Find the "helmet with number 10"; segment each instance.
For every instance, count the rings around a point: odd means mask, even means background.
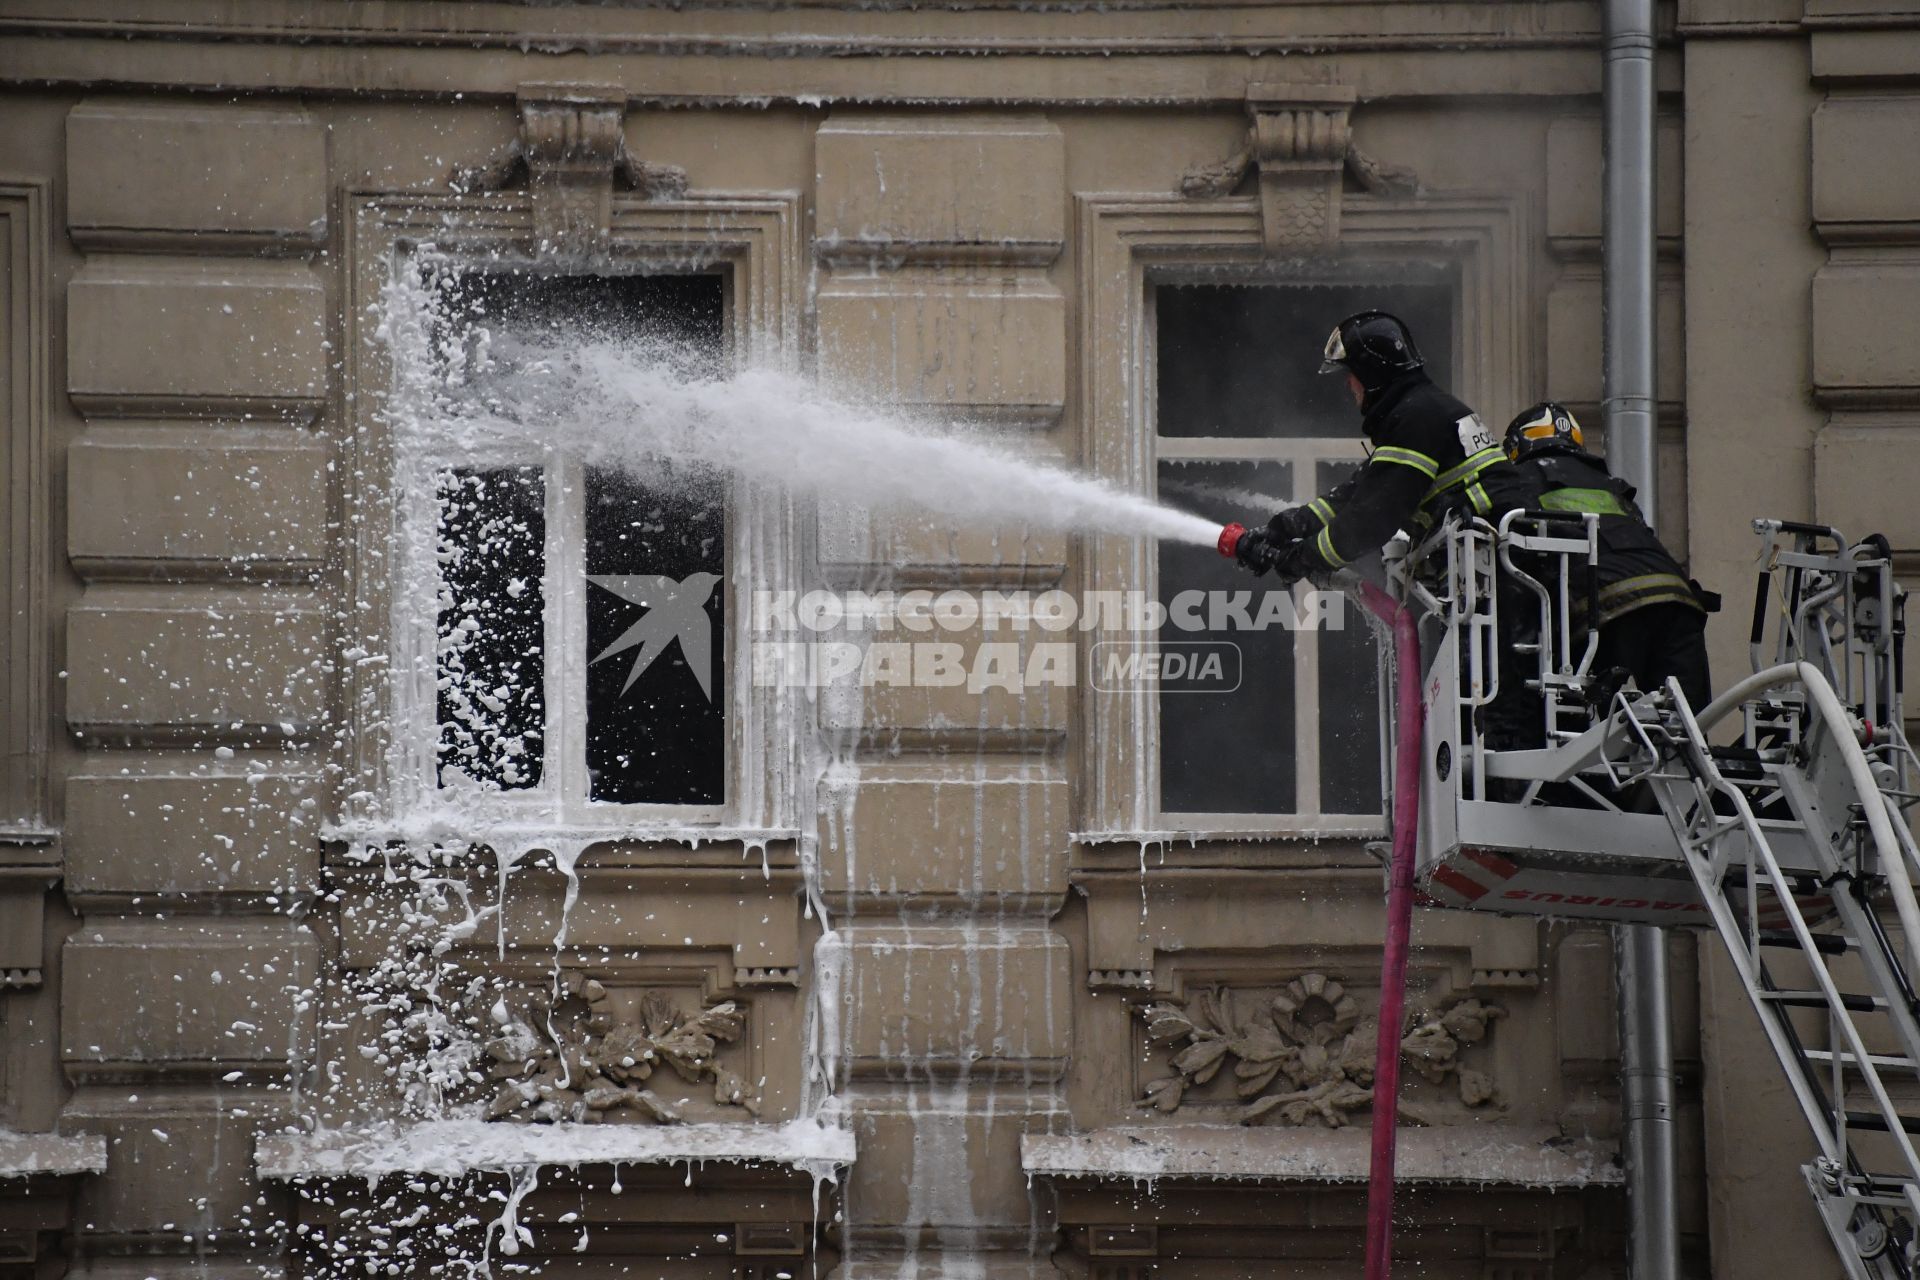
[[[1565,406],[1557,402],[1545,401],[1531,407],[1515,417],[1505,432],[1504,449],[1509,459],[1516,462],[1533,457],[1556,453],[1585,452],[1584,437],[1578,422]]]

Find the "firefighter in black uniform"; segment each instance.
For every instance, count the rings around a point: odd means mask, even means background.
[[[1366,463],[1352,478],[1309,503],[1275,514],[1265,529],[1250,529],[1233,549],[1236,559],[1259,574],[1273,568],[1289,580],[1324,575],[1380,548],[1400,529],[1418,538],[1456,511],[1494,521],[1510,510],[1534,506],[1539,487],[1509,461],[1476,412],[1431,382],[1407,325],[1381,311],[1363,311],[1342,320],[1327,339],[1321,373],[1344,373],[1362,416],[1362,429],[1374,447]],[[1527,691],[1510,643],[1503,643],[1499,694],[1481,723],[1490,747],[1534,746],[1544,737],[1535,694]],[[1517,607],[1502,613],[1517,620],[1531,612]]]
[[[1508,426],[1503,444],[1508,457],[1543,487],[1537,504],[1545,510],[1598,514],[1599,560],[1596,576],[1599,642],[1593,665],[1595,673],[1625,672],[1643,692],[1663,688],[1668,677],[1675,677],[1696,712],[1711,700],[1711,685],[1704,633],[1706,614],[1718,601],[1690,580],[1642,517],[1633,485],[1610,474],[1603,460],[1586,451],[1582,431],[1571,413],[1558,403],[1545,401],[1519,414]]]

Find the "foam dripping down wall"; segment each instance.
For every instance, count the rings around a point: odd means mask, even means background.
[[[792,773],[772,789],[818,797],[819,829],[803,821],[798,847],[804,912],[820,932],[806,989],[798,1116],[782,1129],[796,1147],[843,1125],[880,1147],[898,1185],[850,1187],[841,1242],[854,1270],[912,1274],[991,1254],[1037,1256],[1046,1215],[1032,1199],[1010,1211],[1003,1191],[1009,1134],[1057,1123],[1067,997],[1064,945],[1047,923],[1060,904],[1048,859],[1064,858],[1064,787],[1057,753],[1067,719],[1059,702],[1014,707],[1013,739],[1042,746],[1007,752],[1008,731],[983,709],[975,729],[938,722],[939,753],[919,758],[886,741],[898,709],[872,707],[858,689],[807,693],[819,733],[764,746],[767,769]],[[396,486],[435,488],[444,458],[524,456],[530,434],[543,452],[665,484],[684,463],[719,471],[783,499],[953,525],[1013,524],[1030,530],[1149,534],[1211,546],[1217,526],[1020,456],[979,428],[910,421],[878,402],[763,369],[716,371],[678,347],[569,332],[532,339],[446,321],[443,267],[427,255],[401,274],[384,297],[380,328],[395,370],[385,415],[394,439]],[[397,785],[332,834],[356,841],[404,906],[392,958],[368,971],[362,995],[387,1015],[371,1049],[415,1124],[473,1123],[473,1103],[458,1100],[483,1056],[484,1036],[519,1017],[487,979],[467,976],[447,958],[455,948],[480,942],[504,960],[516,880],[556,872],[565,881],[552,938],[552,991],[560,995],[584,852],[596,837],[525,804],[512,771],[468,770],[467,759],[530,760],[542,744],[503,745],[487,726],[504,693],[468,678],[457,631],[411,675],[439,674],[439,697],[480,709],[462,720],[466,751],[431,784],[433,743],[397,747]],[[416,575],[395,592],[396,631],[424,607],[447,613],[445,522],[402,513],[393,563]],[[766,801],[752,789],[737,798],[738,830],[666,817],[647,820],[646,838],[688,847],[724,837],[767,877]],[[513,1179],[469,1263],[483,1270],[508,1265],[524,1229],[515,1218],[538,1180],[537,1164],[506,1164]],[[862,862],[876,824],[863,795],[910,797],[927,829],[893,829],[877,858]],[[912,887],[897,878],[902,840],[954,841],[953,868]],[[478,834],[491,854],[490,875],[474,878],[460,858]],[[872,565],[859,585],[878,591],[894,585],[893,568]],[[579,586],[547,578],[542,589],[555,599]],[[527,1027],[562,1052],[550,1027]],[[506,522],[498,537],[528,536]]]

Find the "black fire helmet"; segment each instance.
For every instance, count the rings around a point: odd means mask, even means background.
[[[1423,367],[1424,362],[1406,324],[1392,314],[1376,310],[1367,310],[1349,316],[1337,325],[1327,339],[1320,368],[1320,373],[1351,372],[1368,393],[1376,392],[1406,373]]]

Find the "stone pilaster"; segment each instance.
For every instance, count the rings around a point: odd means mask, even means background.
[[[1050,1274],[1051,1220],[1020,1169],[1019,1137],[1056,1124],[1069,1043],[1070,969],[1067,944],[1050,923],[1065,898],[1068,800],[1062,757],[1069,712],[1064,687],[1017,688],[874,688],[827,700],[822,725],[837,758],[821,788],[821,887],[835,923],[818,956],[838,1017],[834,1091],[858,1132],[861,1153],[846,1191],[846,1277]],[[1060,132],[1032,116],[889,117],[835,114],[816,137],[822,371],[938,420],[1002,430],[1010,446],[1055,455],[1065,402],[1066,304],[1050,273],[1064,246],[1065,156]],[[822,516],[821,557],[828,578],[857,586],[963,591],[1050,587],[1064,574],[1064,542],[1017,527],[970,528],[859,514]],[[957,644],[969,666],[985,644],[1032,645],[1035,631],[976,626],[927,638]]]
[[[77,1244],[93,1275],[279,1275],[283,1213],[251,1172],[252,1135],[285,1123],[310,1043],[319,947],[301,918],[316,888],[319,754],[328,720],[330,620],[322,581],[331,484],[328,448],[313,429],[328,404],[332,356],[325,280],[310,259],[328,241],[327,130],[301,110],[114,100],[82,102],[67,118],[68,234],[89,256],[67,286],[67,394],[87,425],[66,453],[68,562],[85,587],[67,614],[65,719],[87,754],[67,780],[68,898],[84,918],[62,953],[60,1054],[75,1092],[59,1118],[63,1131],[103,1135],[110,1169],[83,1190]]]

